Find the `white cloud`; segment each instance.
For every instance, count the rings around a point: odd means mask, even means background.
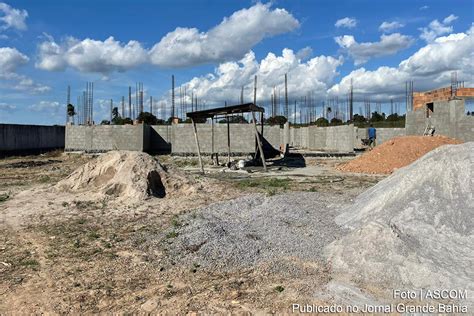
[[[70,37],[59,43],[46,34],[46,39],[38,47],[38,59],[35,65],[41,69],[51,71],[59,71],[69,67],[85,72],[101,73],[105,75],[114,71],[123,71],[148,63],[162,67],[180,67],[191,66],[211,62],[219,62],[241,58],[255,45],[265,38],[291,31],[299,27],[299,22],[289,13],[283,9],[271,9],[270,5],[258,3],[251,7],[234,12],[230,17],[226,18],[218,25],[206,32],[201,32],[194,28],[179,28],[167,34],[149,50],[145,49],[138,41],[130,41],[125,44],[110,37],[104,41],[89,39],[80,40]]]
[[[335,26],[339,28],[339,27],[352,28],[356,27],[357,23],[357,20],[354,18],[346,17],[336,21]]]
[[[234,12],[230,17],[226,18],[218,25],[206,32],[201,32],[195,28],[178,28],[165,36],[150,51],[151,62],[156,65],[166,67],[181,67],[213,62],[219,62],[241,58],[255,45],[265,38],[292,31],[299,27],[299,22],[288,12],[284,9],[271,9],[270,4],[258,3],[251,7]]]
[[[444,19],[443,18],[443,23],[446,24],[450,24],[454,21],[458,19],[458,17],[452,14],[450,15]]]
[[[421,31],[420,38],[428,42],[432,42],[436,38],[441,35],[447,34],[453,32],[453,27],[449,25],[458,18],[452,14],[443,19],[442,23],[437,20],[438,19],[431,21],[428,27],[424,27],[419,29]]]
[[[14,105],[9,104],[5,103],[0,103],[0,111],[10,112],[16,110],[16,106]]]
[[[329,56],[317,56],[303,63],[291,49],[284,49],[280,57],[270,52],[260,63],[256,60],[254,52],[249,52],[239,62],[228,62],[220,64],[213,73],[194,78],[185,84],[189,93],[193,92],[201,100],[206,100],[214,105],[221,105],[226,101],[231,104],[240,102],[241,87],[245,86],[245,102],[253,101],[253,84],[254,76],[257,75],[257,98],[259,103],[269,100],[274,87],[281,93],[282,99],[284,94],[284,74],[288,73],[288,91],[292,97],[304,95],[311,91],[315,96],[324,97],[327,89],[332,84],[334,77],[338,74],[337,69],[343,62],[343,57],[337,58]]]
[[[82,72],[94,72],[106,74],[115,71],[123,71],[141,65],[147,61],[147,52],[138,41],[130,41],[126,44],[116,41],[112,36],[103,41],[88,39],[80,41],[71,37],[59,44],[51,38],[41,43],[38,48],[39,54],[39,59],[35,66],[43,70],[54,71],[64,70],[68,66],[76,69]]]
[[[427,5],[425,5],[421,7],[420,6],[419,10],[425,10],[429,9],[429,6]]]
[[[391,32],[397,29],[404,27],[404,24],[401,23],[396,21],[390,22],[385,21],[379,26],[379,30],[386,33]]]
[[[354,60],[355,65],[359,65],[365,63],[371,58],[395,54],[399,51],[408,47],[413,43],[413,39],[409,36],[396,33],[388,35],[383,34],[379,42],[372,42],[358,43],[353,36],[349,35],[340,36],[335,38],[336,43],[350,55]]]
[[[0,2],[0,12],[4,16],[0,16],[0,30],[4,30],[12,28],[23,31],[27,29],[27,25],[26,25],[25,21],[28,16],[27,10],[22,10],[13,8],[6,3]]]
[[[0,76],[5,78],[9,76],[13,73],[16,72],[17,68],[29,62],[29,58],[20,52],[14,48],[6,47],[0,47]]]
[[[56,101],[39,101],[41,102],[32,105],[28,107],[31,110],[37,112],[46,112],[53,115],[58,113],[60,109],[61,105]]]
[[[465,33],[451,34],[448,36],[438,38],[420,49],[407,59],[402,61],[398,67],[380,67],[373,71],[362,68],[353,71],[332,87],[328,91],[330,95],[346,95],[349,88],[351,77],[354,83],[354,93],[357,95],[367,95],[386,100],[393,97],[401,97],[404,93],[404,82],[408,80],[415,80],[415,89],[421,91],[448,85],[450,81],[450,75],[452,71],[458,71],[458,78],[465,80],[467,85],[474,85],[472,75],[474,72],[474,27],[472,27]]]
[[[47,86],[36,83],[30,78],[26,76],[17,73],[18,68],[28,63],[30,59],[25,55],[20,52],[15,48],[7,47],[0,47],[0,79],[8,80],[14,82],[13,88],[19,90],[29,91],[37,93],[42,93],[51,89]]]

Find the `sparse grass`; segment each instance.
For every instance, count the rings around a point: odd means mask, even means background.
[[[272,195],[276,194],[280,190],[284,191],[289,189],[289,187],[291,180],[287,178],[282,179],[280,178],[265,178],[263,179],[248,179],[237,182],[236,185],[239,189],[243,189],[256,188],[264,190],[267,194]]]
[[[101,237],[100,234],[96,233],[98,232],[92,231],[90,232],[89,232],[87,236],[88,236],[89,239],[97,239]]]
[[[51,178],[50,177],[46,175],[43,175],[39,177],[38,181],[41,183],[47,183],[51,181]]]
[[[39,266],[39,262],[37,260],[33,259],[25,259],[23,260],[22,260],[18,263],[22,266],[29,267],[37,267]]]
[[[185,167],[190,166],[195,167],[193,166],[198,166],[199,163],[197,159],[178,159],[180,160],[175,160],[174,163],[177,167]]]
[[[169,232],[166,236],[167,239],[175,238],[179,235],[178,234],[176,231],[173,231]]]
[[[177,228],[181,226],[181,224],[178,219],[177,216],[174,216],[171,221],[172,226],[176,228]]]

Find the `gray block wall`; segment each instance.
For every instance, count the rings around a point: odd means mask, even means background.
[[[223,154],[228,152],[227,139],[227,124],[215,124],[213,133],[211,124],[196,124],[201,153],[208,154],[215,152]],[[255,140],[255,131],[253,125],[249,124],[230,124],[230,144],[231,152],[240,153],[251,153],[255,152],[256,141]],[[172,132],[172,153],[179,154],[185,154],[196,153],[197,151],[192,124],[177,124],[171,126]]]
[[[149,142],[145,139],[149,139],[149,131],[145,131],[149,126],[139,125],[108,125],[86,126],[80,126],[66,125],[65,146],[65,151],[72,151],[101,152],[112,150],[121,150],[144,151],[149,150]]]
[[[466,142],[469,141],[474,141],[474,117],[465,115],[465,104],[463,99],[455,100],[434,102],[433,107],[434,111],[428,119],[424,108],[416,111],[407,112],[406,129],[406,135],[423,135],[425,128],[427,124],[435,127],[435,135],[442,135],[458,139]]]
[[[65,144],[65,130],[64,126],[52,126],[30,125],[8,124],[0,124],[0,153],[4,154],[16,152],[55,149],[60,148],[64,148]]]

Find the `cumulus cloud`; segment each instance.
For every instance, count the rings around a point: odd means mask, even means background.
[[[396,21],[390,22],[385,21],[379,26],[379,30],[386,33],[391,32],[397,29],[404,27],[404,24],[401,23]]]
[[[111,36],[104,41],[85,39],[81,41],[71,37],[68,38],[59,44],[50,37],[48,40],[41,43],[38,48],[38,60],[35,67],[45,70],[52,71],[58,71],[63,70],[68,66],[76,69],[82,72],[94,72],[106,74],[115,71],[124,71],[142,64],[147,61],[147,52],[138,41],[130,41],[125,44],[118,41]]]
[[[137,41],[122,43],[110,37],[104,41],[89,39],[80,40],[70,37],[65,39],[59,43],[49,36],[38,47],[38,60],[36,64],[38,68],[50,71],[60,71],[69,66],[82,72],[92,72],[106,74],[115,71],[124,71],[137,66],[150,63],[162,67],[183,67],[212,62],[219,62],[241,58],[254,46],[265,38],[292,31],[299,26],[299,21],[284,9],[272,9],[270,5],[258,3],[251,7],[234,12],[230,17],[225,18],[220,24],[205,32],[201,32],[195,28],[185,28],[179,27],[166,35],[148,51]]]
[[[14,48],[6,47],[0,47],[0,76],[5,78],[16,72],[19,67],[29,62],[29,58],[20,52]]]
[[[283,95],[285,73],[288,73],[288,89],[291,95],[298,96],[304,95],[311,91],[315,97],[324,97],[328,88],[332,84],[334,77],[338,74],[337,69],[344,62],[342,57],[336,58],[329,56],[318,56],[304,62],[290,49],[284,49],[280,56],[270,53],[258,63],[253,52],[249,52],[239,62],[228,62],[220,64],[214,72],[200,77],[196,77],[184,84],[188,92],[192,92],[201,99],[221,105],[226,101],[232,104],[239,102],[242,85],[246,87],[244,94],[247,102],[253,99],[253,85],[254,75],[258,76],[257,91],[257,98],[261,103],[269,99],[274,88]]]
[[[398,33],[394,33],[389,35],[383,34],[381,37],[379,42],[372,42],[358,43],[353,36],[349,35],[340,36],[335,38],[336,43],[351,56],[354,60],[355,65],[359,65],[365,63],[371,58],[395,54],[395,53],[408,47],[413,43],[413,39],[409,36]]]
[[[218,25],[206,32],[201,32],[195,28],[178,28],[165,36],[150,51],[151,62],[156,65],[167,67],[181,67],[213,62],[218,62],[240,58],[254,46],[265,38],[292,31],[299,27],[299,21],[284,9],[271,9],[270,4],[257,4],[247,9],[243,9],[233,13],[230,17],[226,18]]]
[[[20,90],[30,91],[39,93],[44,92],[50,90],[49,86],[42,85],[35,82],[30,78],[21,74],[17,73],[18,69],[29,62],[29,58],[25,55],[20,52],[15,48],[7,47],[0,47],[0,79],[8,80],[9,81],[14,82],[13,88]]]
[[[404,82],[408,80],[414,80],[416,90],[427,90],[442,86],[448,85],[450,80],[450,75],[452,71],[457,71],[459,78],[466,79],[468,85],[473,85],[472,78],[474,71],[474,29],[472,26],[467,32],[463,33],[451,34],[447,36],[437,38],[432,42],[421,48],[411,56],[400,63],[398,67],[380,67],[375,70],[371,71],[362,68],[356,69],[328,90],[330,95],[345,95],[350,87],[350,80],[353,79],[355,93],[361,95],[371,95],[386,100],[390,98],[399,97],[404,94]]]
[[[35,112],[46,112],[50,114],[57,114],[59,111],[61,106],[60,106],[59,102],[55,101],[41,101],[38,103],[36,103],[28,107],[31,110]]]
[[[420,38],[428,42],[432,42],[436,38],[441,35],[447,34],[452,32],[453,28],[450,24],[458,18],[452,14],[444,18],[442,22],[439,22],[437,19],[430,22],[429,26],[418,29],[421,31]]]
[[[339,28],[341,27],[348,28],[352,28],[356,27],[357,23],[357,20],[354,18],[346,17],[336,21],[335,26]]]
[[[25,21],[28,16],[28,12],[25,10],[16,9],[3,2],[0,2],[0,30],[15,29],[22,31],[28,29]]]

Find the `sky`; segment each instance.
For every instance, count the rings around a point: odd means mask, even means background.
[[[145,109],[149,109],[149,96],[153,97],[154,114],[161,118],[170,117],[171,95],[171,75],[175,76],[177,96],[180,88],[187,104],[191,103],[191,93],[196,96],[201,107],[207,108],[239,103],[243,86],[245,103],[253,101],[254,77],[257,76],[257,103],[268,108],[273,91],[279,99],[284,99],[284,75],[288,75],[288,97],[291,105],[296,101],[303,107],[302,96],[311,99],[318,115],[322,115],[322,106],[333,100],[346,101],[352,80],[356,113],[365,100],[382,103],[382,111],[388,113],[391,99],[404,113],[405,105],[405,81],[414,81],[415,92],[449,85],[452,71],[468,86],[474,86],[474,0],[385,0],[319,1],[301,0],[276,0],[271,2],[205,0],[169,1],[82,0],[0,1],[0,123],[37,124],[64,124],[66,117],[67,86],[71,86],[71,102],[75,105],[87,82],[94,82],[94,119],[99,122],[110,117],[110,99],[118,107],[122,96],[127,97],[129,87],[143,81]]]

